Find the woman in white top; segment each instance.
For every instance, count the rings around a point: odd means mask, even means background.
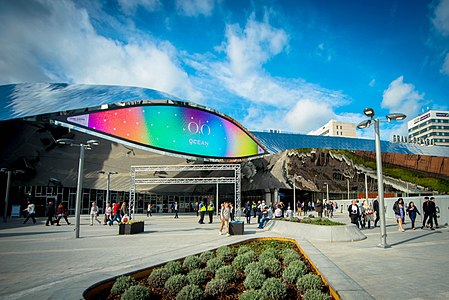
[[[100,225],[101,223],[101,222],[98,218],[99,209],[95,202],[92,202],[92,205],[90,211],[90,226],[93,226],[93,222],[94,218]]]
[[[282,216],[282,208],[281,210],[280,206],[279,204],[275,210],[274,214],[275,218],[281,218]]]

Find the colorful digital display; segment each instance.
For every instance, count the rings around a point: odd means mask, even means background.
[[[66,121],[89,129],[107,135],[134,143],[165,151],[195,156],[215,158],[244,158],[267,153],[246,131],[226,118],[205,110],[186,106],[172,105],[158,105],[137,106],[101,111],[75,116],[67,117]]]

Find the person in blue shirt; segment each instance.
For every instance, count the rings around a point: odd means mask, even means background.
[[[415,206],[413,201],[411,201],[408,206],[407,210],[406,210],[408,214],[412,224],[411,225],[411,229],[416,230],[415,226],[415,222],[416,216],[417,214],[421,215],[416,206]]]

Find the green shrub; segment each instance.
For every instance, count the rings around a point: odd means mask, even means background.
[[[200,254],[199,258],[201,262],[201,263],[206,264],[210,259],[214,258],[214,253],[210,251],[205,251]]]
[[[171,276],[166,282],[164,286],[166,291],[169,296],[175,296],[184,286],[188,285],[188,281],[185,275],[181,274],[178,274]]]
[[[215,274],[216,270],[217,270],[221,267],[224,266],[224,263],[220,258],[216,257],[211,259],[207,262],[207,265],[205,269],[205,270],[213,274]]]
[[[291,217],[290,220],[290,222],[298,222],[299,224],[300,220],[298,217]]]
[[[272,248],[268,248],[261,252],[259,256],[259,261],[263,262],[268,259],[275,258],[276,260],[277,256],[276,250],[275,250]]]
[[[253,250],[249,247],[245,245],[240,246],[237,250],[237,255],[241,255],[249,251],[251,251]]]
[[[202,299],[203,293],[202,289],[196,285],[195,284],[191,284],[183,287],[179,292],[176,297],[176,300],[198,300]]]
[[[323,284],[320,277],[312,273],[308,273],[298,279],[297,284],[298,289],[304,292],[310,289],[322,290]]]
[[[282,276],[283,280],[288,284],[293,284],[297,282],[297,280],[307,272],[306,266],[302,261],[298,260],[296,260],[289,264],[287,268],[283,271]]]
[[[330,296],[326,294],[319,290],[313,289],[308,289],[304,294],[304,300],[330,300],[331,298]]]
[[[265,269],[262,263],[258,262],[253,262],[249,264],[245,267],[245,275],[247,276],[252,273],[254,272],[261,273],[263,274],[265,271]]]
[[[187,274],[187,279],[190,284],[194,284],[199,286],[203,284],[206,281],[207,277],[206,271],[199,269],[194,269]]]
[[[263,265],[266,271],[268,271],[270,275],[276,276],[281,272],[282,268],[282,266],[280,262],[275,258],[268,258],[270,259],[266,259],[263,263]]]
[[[216,250],[216,256],[225,262],[231,262],[234,257],[233,251],[230,247],[226,246],[222,246]]]
[[[259,290],[248,290],[246,291],[245,291],[240,295],[238,299],[241,300],[263,300],[265,299],[263,293]]]
[[[150,298],[150,294],[147,288],[143,286],[139,285],[135,285],[130,287],[123,293],[123,294],[120,299],[123,300],[149,300]]]
[[[287,292],[285,284],[278,278],[269,278],[263,283],[262,288],[262,292],[267,300],[270,300],[285,299],[287,295]]]
[[[121,276],[117,278],[111,289],[111,294],[115,295],[124,293],[128,288],[136,284],[136,282],[133,277],[127,276]]]
[[[195,256],[189,256],[187,257],[186,257],[183,263],[183,267],[188,269],[189,270],[197,269],[201,267],[201,262],[199,257]]]
[[[223,266],[219,269],[216,271],[215,278],[224,280],[228,283],[229,282],[235,282],[237,279],[237,273],[233,267],[229,265],[230,266]]]
[[[238,270],[243,271],[247,265],[257,260],[257,256],[254,251],[251,250],[243,254],[239,255],[233,260],[232,265]]]
[[[164,268],[168,271],[170,275],[174,275],[179,274],[182,272],[182,267],[180,262],[176,261],[171,261],[167,263],[166,264]]]
[[[281,256],[282,257],[284,266],[288,266],[291,262],[298,260],[300,260],[300,257],[298,253],[292,249],[284,249],[286,250],[282,251]]]
[[[227,289],[228,285],[225,280],[221,279],[213,279],[207,283],[205,290],[205,294],[208,296],[212,297],[216,297],[224,293]]]
[[[246,289],[260,289],[262,286],[266,278],[266,276],[262,273],[257,272],[253,272],[249,274],[246,277],[244,281],[244,285]]]
[[[168,278],[170,278],[171,274],[170,273],[167,269],[163,268],[159,269],[157,269],[152,271],[152,272],[148,277],[147,281],[150,286],[153,287],[163,287]]]

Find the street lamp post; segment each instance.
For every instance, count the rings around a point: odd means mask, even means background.
[[[15,170],[15,171],[5,168],[1,168],[0,172],[8,174],[7,175],[7,180],[5,196],[5,206],[4,211],[3,220],[6,224],[7,220],[7,215],[9,203],[9,193],[12,176],[14,174],[20,173],[24,173],[24,171],[20,170]]]
[[[77,188],[76,198],[75,217],[75,238],[79,238],[80,226],[81,201],[83,187],[84,167],[84,162],[85,150],[91,150],[93,145],[94,146],[100,145],[97,140],[89,140],[84,144],[76,144],[74,140],[70,139],[58,139],[56,142],[57,144],[64,145],[76,146],[80,148],[79,163],[78,171]]]
[[[110,202],[110,179],[111,175],[114,175],[119,173],[115,171],[108,171],[110,172],[102,171],[97,172],[100,174],[106,174],[107,176],[106,196],[106,207]]]
[[[327,182],[323,183],[326,185],[326,197],[328,198],[326,198],[328,202],[330,201],[329,196],[329,187]]]
[[[350,185],[349,178],[347,178],[347,198],[349,201],[350,197]]]
[[[368,188],[367,175],[368,174],[364,173],[365,185],[365,191],[366,201],[368,201]]]
[[[391,247],[386,241],[387,236],[386,229],[385,210],[384,197],[383,176],[382,171],[382,165],[381,150],[380,137],[379,122],[389,122],[392,120],[400,121],[405,119],[406,115],[399,113],[394,113],[386,115],[386,120],[374,119],[375,113],[372,108],[364,108],[364,114],[371,119],[363,121],[356,126],[360,129],[368,128],[374,122],[375,138],[376,164],[377,169],[378,185],[378,192],[380,221],[381,235],[381,241],[378,247],[385,248]]]
[[[297,177],[301,178],[301,176],[296,176],[298,175],[294,174],[292,182],[293,182],[293,204],[294,208],[293,211],[295,215],[297,210],[296,205],[296,179]]]

